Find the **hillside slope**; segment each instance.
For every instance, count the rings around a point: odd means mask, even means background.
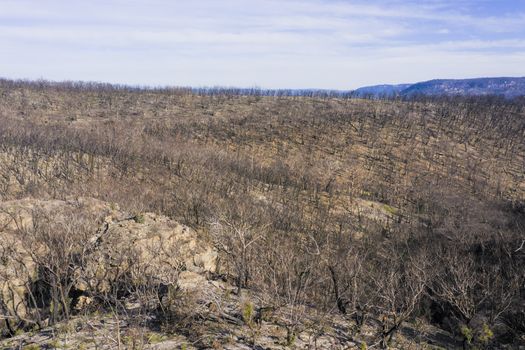
[[[23,200],[57,204],[87,197],[101,202],[104,208],[122,213],[122,217],[84,216],[81,205],[71,205],[68,218],[60,220],[37,215],[39,225],[12,226],[1,251],[4,270],[0,279],[43,298],[26,299],[25,310],[41,311],[20,314],[2,296],[2,335],[7,343],[24,332],[27,338],[81,317],[84,327],[107,316],[131,323],[138,304],[142,320],[159,320],[148,332],[188,340],[198,348],[273,346],[303,348],[325,338],[339,345],[407,348],[435,344],[445,347],[514,348],[524,345],[525,315],[525,255],[523,231],[525,224],[525,108],[523,101],[481,98],[400,101],[278,96],[240,96],[227,91],[199,94],[181,90],[140,90],[109,86],[4,82],[0,86],[0,200],[4,206]],[[70,302],[79,298],[80,285],[70,284],[86,274],[106,282],[93,284],[91,308],[76,310]],[[182,272],[191,281],[213,285],[223,292],[193,299],[176,286]],[[194,272],[189,256],[209,252],[206,246],[218,254],[215,268]],[[37,259],[45,268],[38,280],[22,262],[48,254],[54,259]],[[104,233],[108,221],[110,238],[93,249],[82,239]],[[189,241],[170,240],[169,231],[192,236]],[[117,329],[107,340],[112,344],[125,343]],[[150,254],[140,250],[141,235],[146,235]],[[133,258],[153,259],[155,268],[135,262]],[[8,244],[15,239],[33,245]],[[26,255],[11,247],[26,247]],[[96,269],[91,261],[98,261],[104,269]],[[179,254],[176,246],[189,247]]]
[[[444,79],[432,80],[425,82],[416,83],[402,90],[400,94],[407,97],[419,94],[435,96],[436,95],[460,95],[464,96],[483,95],[499,95],[511,98],[512,97],[521,96],[525,95],[525,78],[518,78],[502,77],[500,78],[488,78],[466,79]]]
[[[496,78],[454,79],[439,79],[411,84],[387,85],[379,85],[360,88],[355,90],[353,94],[358,97],[396,97],[396,96],[408,98],[422,95],[425,96],[473,96],[492,95],[503,96],[507,98],[511,98],[525,95],[525,77],[498,77]]]

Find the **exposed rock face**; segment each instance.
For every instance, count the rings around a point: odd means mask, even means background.
[[[133,271],[137,278],[154,279],[161,283],[170,284],[176,282],[180,271],[191,271],[197,273],[214,272],[216,264],[217,254],[211,247],[198,240],[196,233],[189,228],[173,221],[166,217],[148,213],[135,217],[124,217],[118,213],[105,217],[101,230],[90,240],[93,247],[82,274],[88,278],[82,282],[87,286],[100,292],[107,291],[110,287],[111,281],[117,279],[119,273]]]
[[[91,302],[83,295],[108,292],[115,281],[124,278],[135,284],[148,283],[152,281],[162,284],[177,284],[181,272],[195,279],[204,279],[207,272],[213,272],[216,268],[217,253],[211,247],[200,239],[195,231],[166,217],[149,213],[137,215],[130,215],[119,210],[114,206],[98,200],[81,198],[76,200],[64,201],[55,200],[45,201],[28,199],[0,203],[0,294],[2,310],[15,317],[23,318],[30,310],[26,310],[28,294],[31,285],[38,279],[39,269],[38,262],[46,258],[51,246],[38,241],[35,245],[29,243],[28,232],[35,232],[40,229],[35,221],[38,215],[50,218],[51,224],[68,228],[63,232],[70,235],[79,235],[74,253],[77,266],[72,266],[71,289],[75,291],[77,300],[73,300],[74,308],[78,308]],[[85,217],[84,236],[76,228],[72,218],[78,217],[79,212]],[[188,285],[182,277],[179,287]]]

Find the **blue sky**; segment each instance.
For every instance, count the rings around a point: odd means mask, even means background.
[[[274,88],[317,88],[350,89],[365,85],[421,81],[436,78],[460,78],[486,76],[525,76],[525,0],[407,0],[358,0],[354,1],[318,0],[192,0],[0,0],[0,77],[63,80],[84,80],[146,85],[209,86],[230,86]]]

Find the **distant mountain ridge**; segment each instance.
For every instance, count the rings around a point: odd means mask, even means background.
[[[504,77],[461,79],[436,79],[422,82],[403,84],[385,84],[361,87],[354,90],[345,90],[310,88],[299,89],[295,88],[286,89],[282,88],[278,89],[254,87],[247,88],[230,86],[208,86],[198,87],[176,86],[158,86],[115,84],[89,81],[64,81],[30,80],[14,80],[0,77],[0,90],[17,88],[74,90],[75,91],[118,91],[139,92],[143,91],[170,92],[176,92],[180,94],[215,95],[250,96],[275,96],[337,98],[390,98],[394,97],[409,98],[421,95],[426,96],[464,96],[497,95],[511,98],[525,95],[525,77]]]
[[[358,97],[372,97],[376,98],[383,97],[413,97],[419,95],[435,96],[444,95],[449,96],[460,95],[465,96],[488,95],[498,95],[510,98],[520,96],[525,96],[525,77],[497,77],[495,78],[453,79],[437,79],[411,84],[383,85],[367,86],[354,90],[354,95]]]
[[[401,84],[393,85],[386,84],[382,85],[368,86],[354,90],[354,94],[360,97],[370,97],[368,96],[377,97],[391,97],[395,96],[399,94],[404,90],[413,85],[411,84]]]

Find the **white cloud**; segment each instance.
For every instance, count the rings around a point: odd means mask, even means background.
[[[379,1],[267,0],[183,1],[154,0],[144,1],[104,0],[84,1],[48,0],[2,0],[0,8],[0,76],[59,79],[80,79],[149,84],[194,85],[230,85],[276,87],[352,88],[371,83],[413,81],[430,78],[473,75],[525,75],[522,58],[525,52],[524,15],[519,10],[512,16],[486,16],[482,18],[462,9],[468,2],[420,1]]]

